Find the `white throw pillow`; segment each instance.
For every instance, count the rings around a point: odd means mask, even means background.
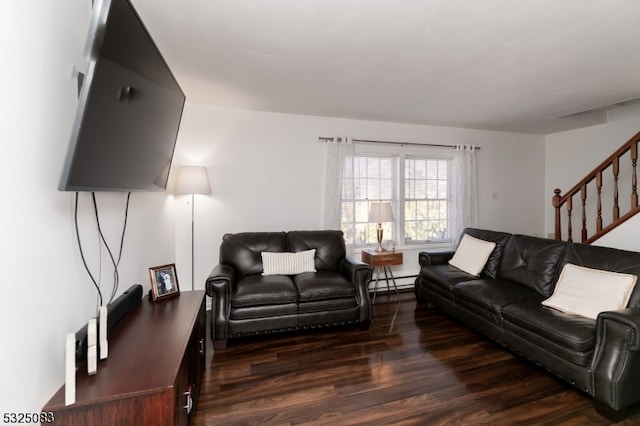
[[[583,267],[568,263],[564,266],[552,296],[541,303],[546,306],[557,309],[563,312],[570,313],[593,319],[596,319],[600,312],[625,308],[628,302],[637,280],[637,275],[618,273]]]
[[[472,275],[478,276],[483,269],[496,244],[495,242],[490,242],[475,238],[465,233],[460,243],[449,264],[459,269]]]
[[[294,275],[306,272],[316,272],[314,259],[316,250],[312,249],[310,250],[292,253],[293,252],[262,252],[263,275]]]

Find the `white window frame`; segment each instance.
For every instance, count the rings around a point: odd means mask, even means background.
[[[405,245],[412,246],[419,244],[451,243],[451,227],[452,217],[451,213],[452,203],[453,159],[436,157],[422,154],[416,155],[407,153],[402,161],[404,169],[402,176],[400,176],[401,184],[406,191],[410,181],[413,180],[415,188],[424,184],[424,192],[435,191],[435,197],[429,198],[424,197],[420,198],[415,197],[411,194],[404,193],[401,202],[404,208],[402,225]],[[448,235],[439,235],[431,239],[406,240],[409,231],[407,230],[408,222],[425,222],[429,225],[438,227],[430,232],[439,234],[443,231],[447,231]],[[415,160],[419,162],[436,162],[436,176],[428,176],[427,169],[423,178],[413,179],[407,177],[407,160]],[[424,203],[433,205],[424,207],[429,215],[435,213],[436,217],[431,216],[425,219],[408,217],[407,206],[409,202],[416,203],[416,214],[419,210],[418,205]],[[432,208],[434,204],[444,208],[444,212],[437,208]],[[429,183],[437,185],[429,189]],[[440,183],[446,183],[443,188]],[[441,165],[445,166],[442,170]]]
[[[359,143],[354,146],[354,156],[386,156],[393,157],[397,163],[393,166],[395,171],[392,206],[394,214],[393,231],[394,239],[390,248],[403,249],[427,249],[450,248],[454,245],[450,238],[446,240],[411,242],[405,242],[405,202],[406,198],[405,189],[405,158],[410,157],[419,157],[437,159],[443,159],[449,161],[449,167],[453,167],[453,152],[449,149],[436,148],[427,146],[423,147],[411,146],[396,144]],[[376,244],[359,244],[356,240],[353,249],[362,249],[372,247]],[[450,180],[448,199],[451,207],[451,182]],[[450,222],[454,214],[449,210],[448,217]],[[448,174],[449,179],[453,178],[451,169]]]
[[[354,198],[349,198],[349,202],[354,201],[353,206],[345,206],[345,200],[342,200],[341,205],[343,210],[341,215],[344,219],[345,216],[352,218],[346,223],[353,224],[353,236],[355,241],[350,241],[351,232],[343,226],[343,230],[348,243],[353,243],[353,247],[363,248],[372,246],[376,236],[376,224],[368,222],[368,216],[370,203],[374,201],[390,201],[394,207],[394,213],[398,197],[397,190],[398,161],[396,154],[382,153],[354,153],[354,157],[363,157],[376,158],[390,160],[390,179],[382,178],[391,182],[391,189],[384,185],[378,187],[376,179],[369,179],[368,168],[363,175],[359,167],[355,167],[353,171],[353,176],[347,177],[347,173],[346,169],[342,181],[357,180],[364,180],[359,187],[364,190],[365,194],[352,194]],[[386,242],[390,235],[395,235],[396,230],[392,223],[382,223]],[[380,192],[375,190],[376,186],[379,189],[386,188],[389,190]],[[369,164],[375,169],[375,161]],[[364,220],[357,221],[357,217],[364,218]],[[363,239],[368,241],[364,243],[360,242]],[[346,157],[348,162],[350,157]],[[375,188],[371,191],[370,192],[370,188]],[[368,186],[371,182],[372,186]]]

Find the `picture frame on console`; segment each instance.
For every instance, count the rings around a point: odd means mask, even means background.
[[[177,276],[175,264],[168,264],[149,268],[149,271],[151,283],[151,296],[153,301],[155,301],[171,297],[178,296],[180,293]]]

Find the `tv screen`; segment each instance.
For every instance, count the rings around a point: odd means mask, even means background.
[[[89,67],[80,92],[77,112],[59,189],[65,191],[152,191],[166,188],[170,168],[185,101],[184,94],[133,6],[129,0],[104,0],[95,2],[87,49]]]

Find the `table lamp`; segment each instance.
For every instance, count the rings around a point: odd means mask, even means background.
[[[379,252],[385,251],[381,244],[383,239],[383,233],[382,222],[393,222],[394,219],[392,209],[391,202],[387,201],[382,201],[380,202],[373,202],[370,204],[369,217],[369,222],[377,223],[377,247],[375,250]]]

